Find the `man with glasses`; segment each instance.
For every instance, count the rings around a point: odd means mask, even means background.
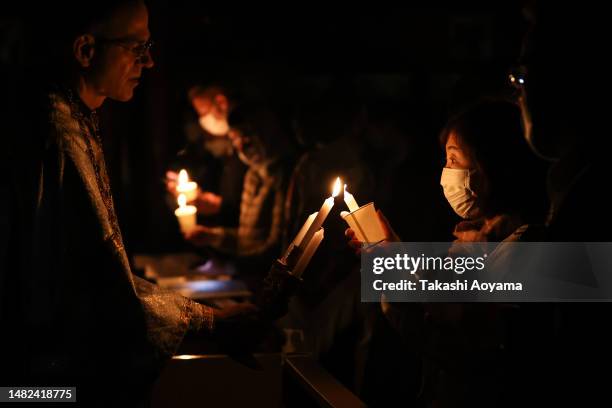
[[[114,24],[104,23],[95,24],[90,31],[77,36],[73,43],[74,57],[80,68],[80,76],[78,85],[79,96],[88,108],[94,110],[101,106],[105,99],[109,98],[120,101],[127,101],[132,98],[134,90],[140,81],[144,69],[152,68],[154,64],[150,52],[152,44],[148,27],[148,17],[146,9],[143,3],[133,2],[124,2],[122,9]]]
[[[612,227],[609,214],[610,205],[605,190],[609,184],[610,125],[609,116],[609,66],[607,62],[609,45],[609,16],[597,12],[589,6],[572,3],[533,2],[525,11],[530,24],[525,40],[519,68],[509,75],[509,82],[518,89],[518,102],[522,112],[524,136],[535,154],[551,163],[547,183],[550,205],[543,241],[568,242],[612,241]],[[610,303],[576,303],[531,305],[531,326],[519,333],[529,338],[520,357],[528,363],[522,373],[533,386],[532,391],[548,405],[579,403],[585,406],[596,405],[609,398],[608,376],[599,375],[612,364],[612,337],[609,324],[611,314]],[[582,279],[587,286],[596,287],[605,283],[587,279],[590,273],[588,265],[571,268],[573,282]],[[537,312],[543,317],[547,308],[554,308],[548,319],[535,319]],[[548,327],[552,336],[543,342],[542,329]]]
[[[95,401],[101,406],[139,406],[155,378],[161,363],[175,352],[187,331],[220,332],[232,318],[253,311],[253,306],[241,305],[217,311],[196,303],[173,292],[166,291],[132,274],[116,215],[103,154],[96,111],[107,98],[119,101],[129,101],[145,70],[153,67],[147,9],[142,0],[106,0],[73,8],[64,26],[49,16],[58,32],[49,31],[55,42],[49,41],[62,63],[54,73],[50,90],[43,99],[40,117],[33,108],[27,111],[40,121],[33,137],[23,137],[23,151],[17,142],[9,177],[10,209],[12,213],[8,226],[11,256],[1,260],[0,292],[0,323],[13,322],[14,326],[3,327],[0,385],[45,386],[77,386],[78,401]]]

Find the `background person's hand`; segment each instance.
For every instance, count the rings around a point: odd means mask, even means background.
[[[183,234],[185,240],[196,246],[202,247],[211,245],[219,239],[219,235],[215,231],[215,229],[200,225],[196,225],[192,230]]]
[[[166,174],[166,190],[170,193],[175,196],[177,195],[176,190],[176,189],[178,182],[178,173],[177,173],[173,171],[167,171]]]
[[[208,215],[208,216],[217,214],[220,212],[223,200],[221,196],[207,191],[199,192],[199,193],[193,203],[196,207],[199,214]]]

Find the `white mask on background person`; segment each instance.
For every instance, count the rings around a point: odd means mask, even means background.
[[[209,113],[200,117],[199,120],[200,126],[206,131],[211,134],[215,136],[225,136],[229,131],[229,126],[228,122],[224,118],[220,118],[216,117],[213,113]]]
[[[450,205],[457,214],[464,219],[469,218],[477,212],[476,201],[472,186],[470,184],[470,180],[475,170],[443,168],[440,183],[444,190],[444,194]]]

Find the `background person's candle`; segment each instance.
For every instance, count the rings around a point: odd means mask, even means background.
[[[196,216],[197,210],[195,206],[190,205],[186,205],[187,200],[185,194],[179,194],[178,200],[179,208],[175,209],[175,214],[179,222],[180,228],[183,233],[187,233],[194,229],[196,225]]]
[[[198,186],[196,182],[190,181],[188,175],[187,170],[183,169],[179,171],[178,182],[176,189],[177,193],[186,195],[185,196],[188,203],[196,199]]]
[[[359,207],[353,195],[348,192],[346,188],[346,184],[344,184],[344,200],[349,209],[350,212],[356,211]]]
[[[311,240],[314,235],[321,227],[328,215],[334,205],[334,198],[340,193],[341,183],[340,179],[337,178],[333,188],[332,196],[326,199],[311,224],[307,230],[298,246],[304,252]]]

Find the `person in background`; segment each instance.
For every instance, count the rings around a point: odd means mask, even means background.
[[[227,90],[229,88],[218,85],[193,85],[187,93],[191,105],[197,116],[197,121],[189,120],[184,127],[188,143],[178,154],[171,166],[173,170],[167,172],[167,190],[173,195],[172,206],[176,205],[176,186],[179,170],[183,168],[187,169],[191,179],[197,182],[200,188],[198,195],[192,204],[198,208],[198,213],[206,224],[233,227],[237,226],[243,179],[246,167],[238,157],[229,137],[228,115],[233,107],[234,96]]]
[[[275,113],[263,104],[249,103],[236,108],[229,116],[231,127],[229,135],[240,159],[249,167],[243,181],[238,228],[198,226],[184,237],[195,246],[211,247],[237,257],[238,268],[253,276],[266,271],[271,261],[278,256],[282,223],[283,205],[285,194],[288,163],[292,157],[287,138]]]
[[[612,242],[612,222],[608,215],[610,206],[605,191],[609,184],[609,155],[611,144],[609,135],[609,103],[604,102],[610,94],[609,72],[603,50],[608,46],[609,26],[606,14],[594,13],[592,8],[571,3],[547,4],[543,2],[530,2],[524,10],[528,25],[518,66],[509,74],[509,82],[518,89],[518,103],[521,109],[524,132],[523,136],[537,156],[549,163],[547,186],[550,204],[543,241],[581,243]],[[553,339],[544,346],[533,350],[532,355],[544,364],[545,369],[529,372],[534,384],[539,384],[533,390],[534,395],[544,395],[546,404],[566,405],[570,404],[595,405],[609,399],[609,385],[605,376],[599,374],[612,364],[612,337],[608,322],[612,311],[610,303],[572,302],[537,306],[554,308]],[[584,261],[579,267],[557,272],[570,282],[593,287],[607,280],[594,275]],[[575,256],[580,256],[583,250],[574,243]]]

